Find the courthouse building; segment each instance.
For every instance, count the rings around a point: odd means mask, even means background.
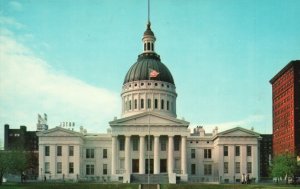
[[[59,127],[39,132],[39,172],[40,179],[63,179],[105,181],[118,181],[126,183],[135,182],[145,183],[149,180],[153,183],[175,183],[180,181],[199,182],[240,182],[246,175],[259,181],[259,142],[261,138],[259,134],[253,131],[238,127],[221,132],[216,128],[210,133],[206,133],[203,127],[197,127],[192,132],[189,128],[189,122],[177,118],[176,111],[176,100],[177,96],[175,83],[172,75],[168,68],[162,63],[160,57],[155,51],[155,43],[156,39],[149,22],[143,36],[143,52],[139,55],[136,63],[132,65],[125,77],[121,92],[122,104],[122,114],[120,119],[115,119],[109,123],[110,129],[106,134],[78,132]]]

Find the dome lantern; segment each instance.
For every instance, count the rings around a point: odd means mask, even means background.
[[[148,20],[147,27],[146,31],[145,31],[142,39],[144,47],[144,53],[151,53],[155,52],[154,44],[156,40],[156,39],[152,30],[151,29],[151,25],[150,21],[149,22]]]

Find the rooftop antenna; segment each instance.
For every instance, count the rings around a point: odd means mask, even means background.
[[[148,0],[148,23],[150,23],[150,0]]]

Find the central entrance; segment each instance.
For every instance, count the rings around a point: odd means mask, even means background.
[[[148,173],[149,167],[149,160],[148,162],[149,159],[145,159],[145,173],[148,174],[149,172]],[[150,170],[150,174],[153,174],[153,159],[150,159]]]
[[[132,159],[132,172],[134,173],[138,173],[139,171],[139,159]]]

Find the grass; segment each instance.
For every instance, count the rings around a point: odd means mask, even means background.
[[[138,184],[110,184],[90,183],[27,183],[23,184],[13,183],[4,183],[0,188],[1,189],[138,189]],[[256,184],[247,185],[235,184],[237,185],[227,184],[225,185],[223,184],[177,184],[163,184],[160,189],[296,189],[300,189],[300,185],[296,186],[292,185],[282,185],[270,184],[268,185],[264,184],[254,185]]]

